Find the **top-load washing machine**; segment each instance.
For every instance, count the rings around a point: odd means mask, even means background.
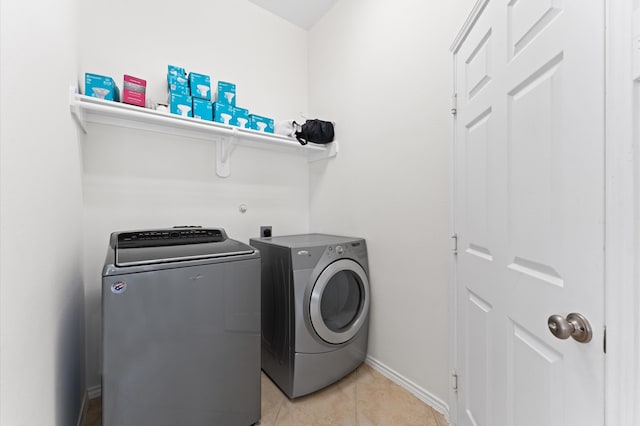
[[[260,420],[260,255],[254,248],[228,237],[223,228],[180,227],[112,233],[103,272],[102,289],[103,333],[102,426],[199,426],[203,425],[248,426]]]
[[[320,234],[307,234],[256,239],[251,239],[250,244],[260,250],[262,267],[261,277],[262,283],[262,369],[281,389],[291,399],[316,391],[337,381],[358,367],[366,357],[368,337],[368,314],[370,302],[369,273],[366,243],[364,239]]]

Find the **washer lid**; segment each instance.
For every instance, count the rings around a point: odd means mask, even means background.
[[[222,228],[178,227],[174,228],[132,231],[116,233],[111,237],[115,239],[115,266],[129,266],[202,259],[250,254],[255,251],[252,247],[235,240],[229,239]]]

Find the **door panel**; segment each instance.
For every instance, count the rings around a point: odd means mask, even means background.
[[[510,59],[522,51],[541,33],[549,26],[562,11],[562,0],[511,0],[508,5],[508,46]]]
[[[467,323],[466,330],[468,343],[466,358],[470,365],[466,368],[469,373],[466,389],[468,405],[466,413],[472,424],[487,424],[487,397],[491,391],[488,376],[490,369],[489,361],[491,356],[489,349],[488,339],[490,328],[490,316],[492,309],[491,305],[469,290],[467,301]]]
[[[457,299],[459,316],[458,346],[463,359],[459,363],[459,380],[464,380],[464,385],[459,388],[458,415],[459,425],[491,425],[490,408],[493,395],[491,378],[494,373],[491,359],[495,354],[490,342],[490,337],[495,324],[494,300],[496,287],[494,261],[496,241],[491,216],[496,200],[493,186],[495,142],[494,77],[495,34],[487,15],[479,17],[474,32],[470,33],[465,44],[457,54],[458,81],[459,104],[458,121],[458,144],[456,148],[456,168],[465,172],[456,176],[456,211],[462,227],[456,229],[459,236],[458,246],[461,254],[472,266],[465,270],[458,268],[459,292]]]
[[[604,1],[554,0],[489,1],[455,53],[457,107],[454,154],[454,227],[459,240],[456,261],[458,376],[457,425],[497,426],[602,425],[604,417],[604,357],[602,350],[604,271]],[[556,339],[549,331],[546,319],[553,314],[565,315],[578,311],[590,319],[595,335],[590,343]]]
[[[467,95],[470,100],[477,94],[490,82],[491,78],[490,65],[491,67],[490,55],[491,41],[491,29],[489,29],[483,38],[479,42],[466,61],[466,68],[467,86],[468,90]]]
[[[466,209],[469,214],[469,230],[470,242],[467,252],[487,260],[492,259],[489,247],[488,231],[488,198],[487,194],[488,188],[488,148],[491,114],[492,109],[488,108],[470,122],[466,129],[467,133],[466,138],[468,145],[466,162],[467,172],[467,180],[466,184],[468,191]]]
[[[562,165],[556,151],[563,141],[559,131],[563,120],[561,107],[562,103],[562,56],[557,56],[523,80],[515,89],[509,92],[507,108],[508,146],[508,164],[509,236],[514,255],[513,264],[522,267],[521,272],[532,270],[539,274],[545,275],[549,273],[554,277],[558,278],[552,263],[558,256],[558,247],[553,237],[561,231],[557,210],[562,207],[562,180],[558,172]]]
[[[522,426],[538,426],[545,425],[552,426],[565,424],[563,420],[563,373],[564,367],[562,354],[543,342],[534,335],[515,322],[511,321],[507,352],[509,381],[507,390],[508,424]]]

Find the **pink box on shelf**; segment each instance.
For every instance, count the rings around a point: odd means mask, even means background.
[[[145,106],[146,96],[146,80],[127,75],[124,75],[123,93],[122,98],[122,102],[143,107]]]

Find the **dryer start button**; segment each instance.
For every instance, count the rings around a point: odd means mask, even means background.
[[[337,247],[336,245],[336,251],[338,255],[342,255],[344,252],[344,251],[343,247],[338,245]]]

